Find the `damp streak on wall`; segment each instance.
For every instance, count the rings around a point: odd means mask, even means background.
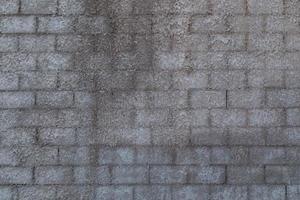
[[[67,0],[0,0],[0,200],[295,200],[300,199],[300,47],[300,2],[296,0]]]

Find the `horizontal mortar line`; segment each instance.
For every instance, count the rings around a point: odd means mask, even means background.
[[[58,72],[62,73],[66,72],[81,73],[87,74],[88,73],[112,73],[120,72],[137,73],[146,72],[150,74],[153,74],[161,72],[170,72],[168,73],[176,72],[180,72],[185,73],[184,69],[188,69],[184,67],[183,67],[179,69],[169,70],[164,70],[158,69],[154,71],[142,70],[126,69],[128,70],[106,70],[100,69],[90,70],[88,69],[84,71],[85,70],[78,70],[74,69],[66,70],[19,70],[12,71],[8,70],[1,70],[0,68],[0,72],[7,73],[32,73],[36,72],[45,73],[51,73]],[[273,69],[254,68],[248,69],[250,68],[233,68],[229,70],[225,68],[223,69],[208,69],[209,66],[206,67],[201,69],[202,68],[195,67],[192,72],[201,72],[205,73],[214,72],[236,72],[234,71],[240,72],[238,71],[243,72],[246,70],[261,70],[268,71],[266,70],[271,70]],[[0,54],[0,56],[12,55],[17,57],[17,56],[22,55],[27,55],[31,56],[36,57],[47,54],[57,54],[57,52],[33,53],[34,52],[30,53],[18,52],[13,54],[9,53],[4,53]],[[73,55],[73,53],[65,52],[64,51],[64,55]],[[73,68],[78,67],[79,62],[72,66],[75,67]],[[278,69],[278,71],[282,71],[286,69]],[[293,70],[296,71],[300,71],[300,70]],[[40,65],[37,66],[40,67]]]
[[[28,33],[26,32],[20,33],[16,32],[8,33],[1,33],[0,35],[3,36],[38,36],[71,36],[69,37],[76,36],[87,36],[85,37],[92,36],[97,37],[104,36],[102,37],[109,36],[117,36],[117,34],[114,35],[112,34],[107,35],[107,33],[90,33],[74,32],[70,33],[64,32],[52,32],[48,31],[50,32],[32,32]],[[145,36],[147,35],[149,34],[145,34]],[[130,33],[129,35],[131,35]]]
[[[77,183],[71,184],[42,184],[30,183],[28,184],[0,184],[1,186],[5,186],[16,187],[16,189],[24,187],[30,187],[35,186],[44,187],[42,186],[48,187],[46,186],[51,187],[51,186],[55,187],[64,186],[93,187],[98,187],[107,186],[114,187],[114,184],[110,184],[106,185],[102,184],[102,185],[95,183],[91,183],[85,184],[87,183],[75,184]],[[260,186],[268,186],[266,185],[275,186],[290,186],[299,185],[297,184],[296,184],[276,183],[251,183],[247,184],[243,184],[242,187],[249,186],[247,187]],[[224,186],[238,186],[241,184],[229,184],[225,183],[219,184],[204,184],[206,183],[200,184],[199,183],[194,185],[199,186],[217,187]],[[173,183],[169,184],[168,183],[164,184],[157,184],[166,187],[175,187],[190,186],[195,184],[193,183],[183,183],[179,184],[177,183]],[[156,186],[156,183],[150,183],[148,184],[145,183],[136,185],[128,184],[119,184],[115,186],[118,187],[124,187],[128,186],[130,187],[149,186]],[[61,189],[63,190],[65,188],[54,188],[57,189]]]
[[[148,110],[156,111],[162,109],[166,111],[169,110],[174,112],[181,111],[192,111],[197,110],[201,111],[201,110],[205,111],[209,110],[210,111],[222,111],[226,112],[231,111],[254,111],[258,110],[275,111],[283,111],[286,109],[295,109],[300,108],[300,106],[280,107],[274,107],[266,106],[249,108],[247,107],[230,107],[226,109],[225,105],[218,107],[191,107],[187,105],[181,106],[153,106],[137,107],[133,106],[125,107],[115,107],[106,105],[109,107],[107,108],[103,108],[99,107],[98,110],[105,112],[122,110],[120,111],[143,111]],[[23,107],[22,106],[18,107],[0,107],[0,111],[7,110],[19,110],[26,111],[30,110],[34,111],[45,110],[59,110],[63,111],[72,110],[82,110],[88,107],[85,106],[79,107],[74,107],[75,105],[70,106],[70,105],[66,106],[62,105],[54,106],[50,105],[51,103],[48,105],[31,105]],[[200,124],[198,125],[185,125],[180,127],[287,127],[291,126],[292,127],[298,125],[274,125],[272,124],[266,125],[219,125],[221,126],[215,125],[209,126]],[[19,91],[17,92],[3,92],[3,94],[8,93],[14,94],[23,93],[33,93],[42,94],[42,91]],[[77,93],[75,92],[66,91],[62,91],[57,90],[57,91],[50,91],[56,93],[63,92],[73,93]],[[40,104],[45,104],[42,102],[37,102]],[[49,90],[44,93],[50,92]],[[104,127],[110,127],[109,125]],[[179,127],[175,125],[174,127]],[[180,98],[183,99],[185,98]]]
[[[30,35],[28,36],[37,35],[47,35],[68,36],[98,36],[96,37],[103,36],[110,36],[108,37],[116,36],[122,34],[122,35],[141,36],[168,36],[163,32],[151,32],[147,33],[129,32],[96,32],[86,33],[88,32],[79,31],[75,29],[74,31],[66,32],[62,31],[62,32],[58,31],[52,32],[54,31],[44,31],[22,32],[2,32],[1,35],[8,36],[19,36]],[[196,34],[200,36],[202,35],[204,36],[213,35],[211,34],[219,35],[221,34],[226,35],[237,36],[247,34],[254,35],[258,34],[263,35],[269,35],[288,34],[288,36],[293,35],[299,35],[300,31],[300,28],[299,31],[266,31],[262,33],[261,31],[252,31],[254,32],[246,31],[194,31],[184,32],[188,34],[186,36],[192,35]],[[292,50],[287,49],[286,51],[293,51],[297,52],[300,51],[296,49]],[[285,50],[263,50],[266,51],[278,51],[280,52]],[[256,51],[258,50],[253,50],[249,49],[251,50],[242,50],[245,51]]]
[[[51,92],[64,92],[85,93],[97,93],[101,94],[102,92],[111,93],[111,91],[123,93],[132,93],[136,92],[153,93],[157,93],[157,92],[165,94],[169,94],[175,92],[224,92],[227,90],[225,89],[220,89],[208,88],[202,87],[204,88],[194,88],[178,89],[172,88],[174,89],[164,89],[166,90],[158,89],[114,89],[100,90],[102,89],[96,90],[89,90],[81,89],[56,88],[34,89],[35,88],[13,89],[0,90],[0,92],[7,93],[28,92],[46,92],[44,93]],[[232,92],[237,92],[258,91],[279,91],[277,92],[284,91],[295,91],[299,90],[300,92],[300,88],[298,89],[293,89],[289,88],[285,89],[281,88],[267,88],[263,89],[251,88],[247,88],[245,89],[232,89],[227,91]],[[5,74],[13,74],[9,72],[7,73],[2,73]],[[213,108],[211,107],[205,107],[208,108]],[[22,75],[18,74],[20,75],[22,79]],[[194,107],[197,108],[201,108],[199,107]]]
[[[52,13],[42,14],[44,13],[33,13],[35,12],[28,13],[23,12],[19,13],[5,14],[0,14],[0,17],[4,17],[17,16],[15,17],[21,16],[25,16],[50,17],[48,16],[55,17],[64,17],[68,18],[77,17],[105,17],[111,19],[126,19],[134,17],[153,17],[157,16],[158,17],[177,16],[188,16],[197,15],[210,16],[204,13],[203,14],[199,13],[200,14],[189,12],[167,12],[169,13],[161,12],[155,12],[149,13],[151,12],[145,13],[127,13],[120,15],[110,13],[103,15],[96,13],[95,14],[91,13],[73,14]]]
[[[89,33],[81,31],[74,30],[74,31],[67,32],[63,32],[55,31],[57,32],[45,31],[23,32],[1,32],[1,35],[10,36],[22,36],[37,35],[41,36],[46,35],[52,36],[50,35],[65,36],[97,36],[95,37],[104,36],[126,35],[145,36],[161,36],[166,35],[162,32],[148,32],[150,33],[145,32],[141,33],[137,32],[101,32],[97,33],[97,32],[93,33],[93,32]],[[187,36],[196,34],[205,36],[209,35],[213,36],[215,35],[238,36],[247,34],[254,35],[258,34],[264,35],[270,35],[275,34],[273,35],[282,34],[297,35],[300,33],[300,29],[299,31],[290,31],[284,32],[280,31],[276,32],[268,31],[270,32],[265,32],[262,34],[259,31],[255,32],[236,32],[230,31],[222,32],[224,31],[219,32],[209,31],[201,32],[197,31],[185,32]],[[231,52],[232,51],[236,52],[237,51],[245,51],[249,52],[256,51],[268,51],[279,52],[283,51],[294,52],[299,52],[299,50],[295,49],[288,48],[285,50],[286,49],[280,50],[273,50],[255,49],[245,50],[247,49],[238,50],[240,49],[233,50],[227,49],[229,50],[211,50],[216,52],[223,51],[227,51]],[[171,31],[170,34],[172,33]]]
[[[52,126],[42,125],[31,125],[25,126],[27,125],[17,126],[13,126],[9,127],[10,129],[15,128],[98,128],[95,130],[104,130],[102,131],[109,130],[126,130],[145,129],[154,129],[155,131],[155,128],[160,129],[164,129],[162,128],[168,129],[181,130],[185,130],[191,128],[196,128],[194,129],[201,128],[249,128],[284,128],[282,127],[290,128],[299,127],[297,126],[210,126],[212,127],[204,126],[192,126],[194,127],[187,126],[183,127],[173,126],[147,126],[136,126],[132,127],[128,126],[117,126],[119,127],[113,126],[103,126],[91,127],[91,125],[83,126],[81,125],[69,127],[59,123],[54,123],[56,124]],[[46,111],[52,111],[50,110],[43,110]],[[76,110],[79,111],[81,110]]]
[[[77,14],[69,14],[51,13],[47,13],[29,12],[28,13],[23,11],[19,12],[21,13],[0,14],[0,20],[5,18],[14,17],[49,17],[56,18],[54,17],[71,18],[78,18],[83,17],[88,18],[97,17],[101,17],[105,18],[109,20],[112,20],[116,18],[118,19],[121,18],[121,19],[123,18],[127,19],[128,18],[136,16],[134,15],[127,15],[129,16],[122,15],[121,17],[118,15],[112,16],[114,15],[109,15],[93,14],[89,13]],[[150,16],[152,15],[142,14],[140,15],[136,15],[139,16]],[[156,15],[159,16],[165,16],[163,15]]]
[[[248,168],[246,167],[253,168],[263,168],[268,166],[275,167],[292,167],[290,168],[296,167],[300,167],[300,163],[291,163],[291,164],[287,162],[283,164],[273,164],[257,163],[249,161],[246,161],[248,162],[238,164],[230,163],[218,164],[212,163],[206,166],[209,167],[220,167],[222,166],[234,168]],[[203,167],[205,167],[204,165]]]
[[[197,167],[201,168],[214,167],[223,167],[227,166],[236,167],[236,166],[241,167],[249,167],[249,163],[234,165],[236,164],[215,164],[211,163],[203,164],[180,164],[172,163],[160,164],[156,164],[145,163],[143,164],[137,163],[127,164],[119,163],[112,164],[114,163],[110,164],[100,164],[96,165],[90,164],[81,164],[83,165],[75,164],[62,164],[34,165],[0,165],[0,171],[2,167],[3,168],[28,168],[39,167],[43,168],[48,167],[55,167],[62,168],[60,167],[67,168],[87,168],[91,167],[95,168],[100,167],[112,167],[116,168],[121,167],[145,167],[143,168],[152,167],[188,167]],[[293,167],[300,166],[300,164],[292,165],[288,165],[289,164],[284,165],[272,164],[274,165],[268,164],[268,166],[286,166],[286,165]],[[258,167],[263,165],[256,164],[254,165],[250,165],[250,167]]]
[[[49,167],[49,168],[53,167],[62,168],[86,168],[93,167],[91,168],[106,167],[111,167],[115,168],[122,167],[145,167],[143,168],[152,167],[176,167],[187,168],[188,171],[190,167],[191,168],[215,168],[213,167],[222,168],[228,167],[237,168],[254,168],[258,167],[259,168],[263,168],[264,166],[269,167],[283,167],[296,168],[300,167],[300,163],[288,163],[288,161],[284,163],[280,164],[273,164],[257,163],[249,161],[242,163],[235,164],[233,163],[223,163],[217,164],[219,163],[209,162],[205,163],[206,162],[202,161],[204,163],[195,164],[184,164],[170,163],[158,164],[146,163],[148,162],[142,163],[134,162],[130,164],[119,163],[97,164],[99,165],[89,164],[64,164],[32,165],[2,165],[0,166],[0,170],[3,168],[24,168],[22,169],[37,167],[44,168]]]
[[[157,93],[168,94],[178,92],[196,92],[194,93],[201,92],[225,92],[227,89],[222,89],[208,88],[204,87],[200,88],[172,89],[133,89],[135,88],[129,89],[123,89],[113,88],[104,90],[100,88],[99,90],[93,89],[72,89],[61,87],[63,88],[51,88],[37,89],[33,88],[15,89],[0,90],[0,93],[7,93],[30,92],[46,92],[44,93],[51,92],[62,92],[85,93],[96,94],[107,93],[111,93],[112,91],[115,93],[142,93],[140,92],[147,93]],[[291,91],[295,92],[300,91],[300,88],[242,88],[240,89],[231,89],[227,91],[231,92],[247,92],[256,91],[277,92],[280,94],[280,92]],[[245,107],[236,107],[230,106],[233,108],[251,109],[262,108],[296,108],[300,106],[293,106],[285,107],[287,106],[273,107],[261,105],[256,107],[255,106],[251,107],[243,106]],[[192,106],[192,108],[223,108],[221,107],[210,107]],[[13,74],[10,72],[6,73],[1,74]],[[22,75],[21,76],[22,79]]]
[[[289,144],[283,145],[264,145],[266,144],[258,145],[254,145],[232,144],[214,145],[216,144],[208,145],[197,144],[191,145],[145,145],[125,144],[112,145],[106,144],[82,144],[67,145],[69,144],[54,145],[42,144],[44,145],[40,146],[41,148],[46,147],[65,148],[76,147],[80,148],[81,147],[89,147],[108,148],[112,149],[123,148],[154,148],[154,147],[158,148],[158,147],[167,149],[171,149],[178,148],[178,149],[185,148],[233,148],[253,148],[251,149],[260,148],[271,148],[269,147],[276,148],[299,148],[300,144],[298,145],[287,145]],[[35,147],[40,145],[40,143],[32,143],[34,144],[26,145],[0,145],[1,148],[5,148],[18,147],[22,148],[27,147]]]
[[[194,17],[201,16],[211,17],[216,16],[222,16],[222,13],[215,12],[211,15],[208,11],[206,12],[188,12],[184,11],[176,12],[173,11],[169,12],[165,12],[151,11],[143,13],[142,12],[140,13],[134,12],[122,14],[122,16],[113,13],[108,11],[107,15],[102,15],[98,13],[93,14],[93,13],[72,14],[52,13],[42,14],[44,13],[27,13],[21,10],[21,13],[1,14],[0,13],[0,17],[15,16],[44,16],[65,17],[73,17],[78,16],[93,17],[97,16],[113,18],[136,17],[146,16],[147,17],[159,16],[161,17],[168,16],[172,17],[177,16],[190,16]],[[300,15],[289,13],[282,14],[280,13],[247,13],[249,14],[241,13],[235,13],[233,17],[281,17],[279,16],[286,17],[293,17],[300,18]]]
[[[273,109],[279,110],[284,108],[289,109],[300,108],[298,107],[266,107],[268,106],[262,107],[255,107],[251,108],[243,107],[226,106],[214,107],[191,107],[187,105],[185,106],[178,106],[175,105],[171,106],[146,106],[142,107],[128,106],[120,107],[114,106],[110,107],[111,109],[105,108],[109,110],[104,110],[100,108],[97,110],[106,111],[118,111],[116,110],[129,111],[135,110],[137,111],[146,110],[171,109],[176,112],[177,111],[185,111],[204,110],[208,110],[212,111],[217,110],[225,110],[230,111],[230,109],[235,110],[244,110],[246,109],[250,111],[253,110],[275,110]],[[66,107],[63,102],[62,105],[58,105],[54,106],[53,105],[41,102],[38,99],[37,105],[32,105],[34,104],[28,105],[14,107],[12,106],[4,107],[6,106],[0,106],[0,110],[23,109],[33,109],[37,110],[50,109],[56,110],[63,109],[61,110],[70,109],[83,109],[94,108],[94,105],[88,106],[81,106],[77,104],[79,103],[72,103],[72,105],[67,105]],[[21,92],[9,92],[1,93],[0,91],[0,95],[2,94],[9,93],[14,94],[23,93]],[[35,93],[33,92],[25,92],[28,93]],[[100,107],[103,104],[99,103]],[[37,92],[38,95],[42,93]],[[185,98],[180,98],[183,99]],[[193,126],[196,127],[198,126]]]
[[[166,129],[183,130],[191,128],[206,128],[209,126],[166,126],[159,126],[159,127],[154,125],[144,126],[134,126],[134,127],[127,125],[129,126],[97,126],[98,131],[99,130],[126,130],[145,129],[154,129],[155,131],[155,128],[160,129]],[[58,122],[59,123],[55,123],[55,125],[51,126],[35,125],[37,126],[31,125],[27,125],[29,126],[24,125],[20,126],[14,125],[16,126],[12,126],[9,128],[40,128],[44,127],[53,128],[61,128],[70,127],[65,125]],[[286,126],[281,125],[283,126],[212,126],[209,128],[282,128]],[[83,125],[77,125],[79,126],[74,126],[70,128],[91,128],[91,125],[81,126]],[[76,111],[82,111],[83,109],[79,110]],[[52,111],[50,110],[43,110],[46,111]],[[294,126],[290,126],[291,129]],[[73,110],[69,110],[70,111],[75,111]],[[65,111],[69,111],[67,110],[65,110]]]
[[[37,70],[33,69],[23,70],[0,70],[1,73],[32,73],[36,72],[45,73],[51,73],[58,72],[62,73],[66,72],[81,73],[85,74],[94,73],[107,73],[111,72],[111,73],[115,72],[142,73],[156,74],[160,73],[177,73],[187,74],[187,70],[194,72],[208,73],[217,72],[230,72],[265,71],[272,71],[272,68],[246,68],[230,67],[230,69],[225,68],[216,68],[212,65],[207,65],[199,67],[195,65],[188,67],[190,68],[185,67],[174,69],[167,70],[155,69],[155,71],[151,71],[135,69],[132,68],[123,70],[119,69],[114,70],[96,69],[88,69],[85,71],[73,69],[63,70],[51,70],[41,69]],[[39,56],[58,54],[63,55],[69,56],[73,57],[73,55],[79,52],[57,52],[55,51],[41,52],[37,54],[37,52],[27,52],[21,51],[23,52],[0,52],[1,56],[11,55],[15,57],[14,59],[10,58],[10,60],[18,59],[18,56],[24,55],[31,56],[35,58],[39,59]],[[295,68],[287,69],[281,68],[273,69],[273,71],[278,72],[282,72],[282,73],[286,70],[294,71],[299,73],[299,70]],[[284,86],[265,86],[261,83],[261,87],[257,86],[251,86],[252,88],[287,88]],[[76,68],[80,65],[89,64],[87,63],[82,63],[75,61],[76,62],[72,67]],[[43,67],[45,66],[37,65],[39,67]],[[293,88],[298,88],[294,86]],[[250,86],[246,86],[249,88]],[[98,54],[93,54],[96,55]],[[110,66],[113,67],[115,66]]]
[[[198,186],[209,186],[213,187],[228,186],[250,186],[248,187],[255,186],[262,186],[266,185],[275,186],[283,186],[287,185],[288,186],[297,185],[297,184],[277,183],[271,183],[265,182],[267,183],[238,183],[234,184],[224,183],[196,183],[192,182],[176,183],[154,183],[156,182],[148,183],[144,183],[139,183],[97,183],[77,183],[79,184],[73,183],[55,183],[57,184],[49,183],[29,183],[25,184],[11,183],[13,184],[5,183],[0,183],[1,186],[15,186],[19,187],[26,186],[95,186],[99,187],[104,186],[111,186],[113,187],[118,186],[116,187],[125,186],[138,186],[136,187],[143,186],[168,186],[172,187],[183,186],[189,186],[193,185]]]
[[[17,126],[13,126],[9,127],[9,129],[20,128],[64,128],[70,128],[85,129],[90,128],[95,131],[116,130],[127,130],[144,129],[142,128],[149,129],[154,129],[155,131],[155,128],[160,129],[164,129],[164,128],[168,129],[172,129],[172,127],[175,131],[176,129],[183,130],[191,128],[197,129],[198,128],[215,128],[219,129],[224,128],[233,128],[231,129],[238,128],[285,128],[297,128],[300,126],[286,126],[288,127],[280,126],[270,126],[266,127],[242,126],[233,126],[229,127],[219,126],[211,126],[213,127],[205,126],[186,127],[166,126],[154,126],[156,127],[150,126],[146,126],[126,127],[103,127],[105,126],[91,127],[90,125],[84,126],[80,125],[76,126],[65,126],[60,124],[56,124],[52,126],[42,125],[31,125],[25,126],[27,125]],[[52,111],[50,110],[43,110],[46,111]]]
[[[232,108],[231,110],[229,109],[225,109],[225,107],[213,108],[201,108],[197,109],[186,107],[151,107],[142,108],[138,107],[130,107],[127,109],[116,108],[110,107],[105,109],[100,107],[98,110],[103,112],[108,111],[106,112],[115,111],[120,111],[118,110],[131,112],[132,111],[156,111],[162,109],[166,111],[171,110],[175,112],[180,111],[186,111],[201,110],[205,111],[209,110],[214,111],[218,111],[223,110],[224,112],[231,111],[241,111],[262,110],[260,109],[252,109],[244,108],[238,109]],[[12,108],[0,107],[0,111],[18,110],[19,109],[22,111],[38,111],[47,110],[60,111],[81,110],[85,109],[87,107],[79,107],[65,106],[67,107],[59,106],[40,106],[36,105],[38,106],[18,107]],[[284,125],[275,126],[271,125],[259,126],[225,126],[219,125],[221,126],[210,126],[213,127],[270,127],[281,127]],[[196,126],[185,125],[180,127],[205,127],[205,125],[194,125]],[[268,110],[281,110],[284,108],[275,108],[273,109],[265,109]],[[102,127],[116,127],[114,126],[107,125],[107,126],[103,125],[105,126],[99,126]],[[149,126],[144,125],[146,126],[137,126],[137,128],[140,127],[151,127]],[[175,127],[179,127],[177,126],[172,126]]]

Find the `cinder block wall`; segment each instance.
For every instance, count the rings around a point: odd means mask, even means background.
[[[0,200],[295,200],[300,199],[300,3],[296,0],[0,0]]]

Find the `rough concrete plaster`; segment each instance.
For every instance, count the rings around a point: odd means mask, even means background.
[[[0,0],[0,200],[295,200],[300,199],[300,63],[300,2],[296,0],[78,0]]]

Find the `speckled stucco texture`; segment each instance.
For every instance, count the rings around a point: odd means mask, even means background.
[[[296,0],[0,0],[0,200],[296,200],[300,198],[300,1]]]

